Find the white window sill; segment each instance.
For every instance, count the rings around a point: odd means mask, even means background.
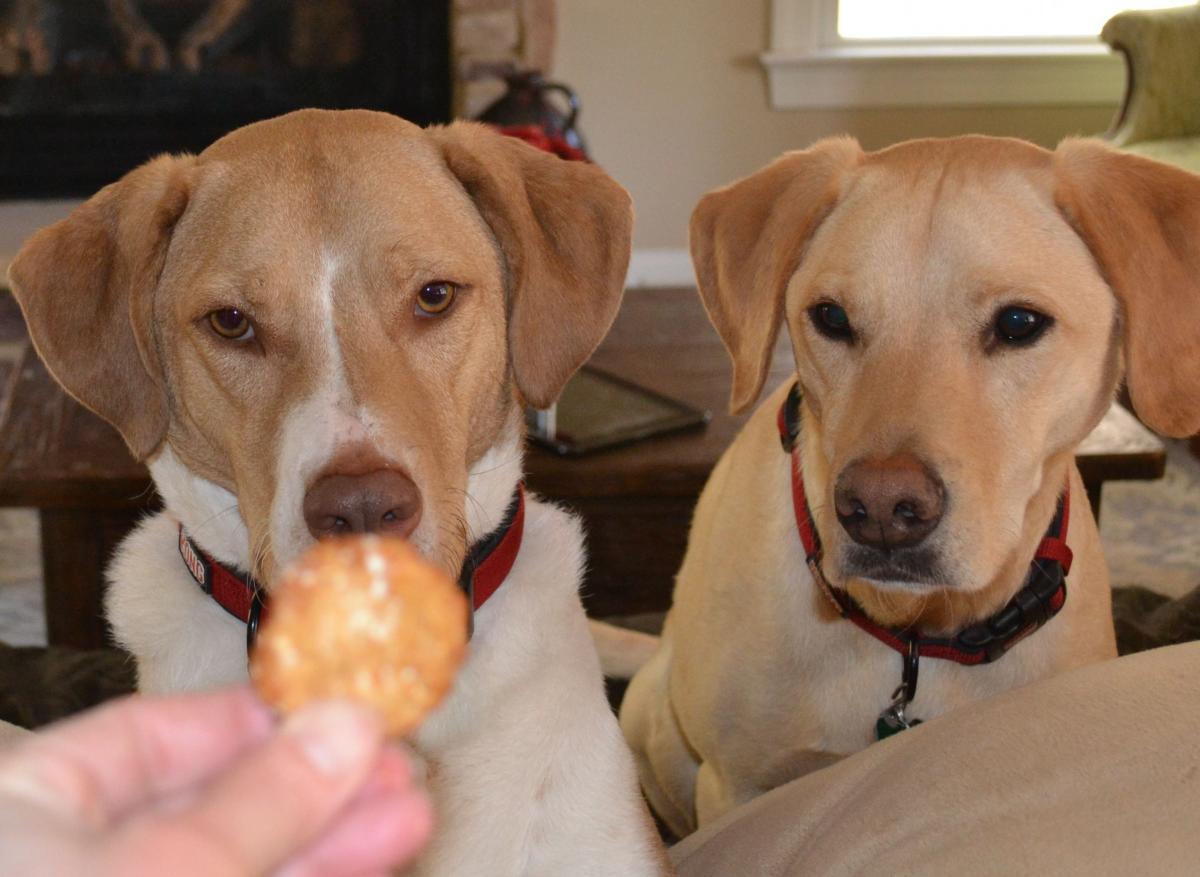
[[[1118,103],[1124,90],[1125,70],[1123,59],[1100,44],[954,45],[853,46],[799,50],[774,50],[759,56],[767,73],[772,105],[779,109],[868,107],[1090,105]]]

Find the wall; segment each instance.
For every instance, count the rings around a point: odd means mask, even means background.
[[[1102,107],[970,108],[815,111],[777,111],[769,108],[765,79],[756,57],[769,43],[769,0],[558,0],[559,39],[555,76],[576,88],[584,102],[580,123],[594,157],[632,192],[637,208],[635,243],[642,269],[651,274],[678,273],[679,248],[686,247],[687,216],[705,191],[748,173],[783,151],[803,147],[822,137],[850,132],[869,150],[908,138],[973,132],[1023,137],[1050,147],[1065,135],[1105,131],[1120,95]]]

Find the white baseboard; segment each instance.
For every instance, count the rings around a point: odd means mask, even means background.
[[[635,249],[632,253],[626,284],[627,288],[666,287],[695,286],[695,277],[689,253],[686,248],[656,248],[652,249]]]

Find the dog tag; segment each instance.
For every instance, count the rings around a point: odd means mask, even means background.
[[[875,730],[876,741],[882,740],[921,723],[920,719],[909,719],[906,714],[907,701],[903,697],[903,687],[897,693],[897,697],[890,706],[883,711],[877,719]]]
[[[919,671],[920,652],[918,639],[910,638],[903,656],[902,682],[893,692],[891,705],[878,716],[875,729],[876,741],[881,740],[921,723],[919,719],[909,719],[906,714],[906,708],[916,694]]]

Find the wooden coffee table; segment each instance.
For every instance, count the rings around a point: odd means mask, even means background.
[[[672,582],[682,558],[693,506],[710,470],[746,418],[726,414],[730,369],[725,351],[706,318],[693,288],[630,291],[612,331],[591,361],[599,367],[713,413],[711,424],[701,430],[662,437],[576,459],[560,458],[534,447],[528,452],[527,471],[532,489],[578,510],[586,520],[590,563],[583,596],[590,613],[599,617],[663,610],[669,605]],[[6,378],[0,369],[0,506],[37,507],[41,523],[48,633],[51,643],[85,647],[101,646],[106,636],[101,618],[102,572],[112,549],[140,516],[158,504],[145,468],[132,460],[116,432],[63,394],[30,349]],[[1104,481],[1160,478],[1165,467],[1163,443],[1116,404],[1084,444],[1078,460],[1094,509],[1098,509]],[[0,294],[0,344],[24,333],[10,298]],[[791,373],[790,351],[782,341],[775,351],[768,387],[783,382]]]

